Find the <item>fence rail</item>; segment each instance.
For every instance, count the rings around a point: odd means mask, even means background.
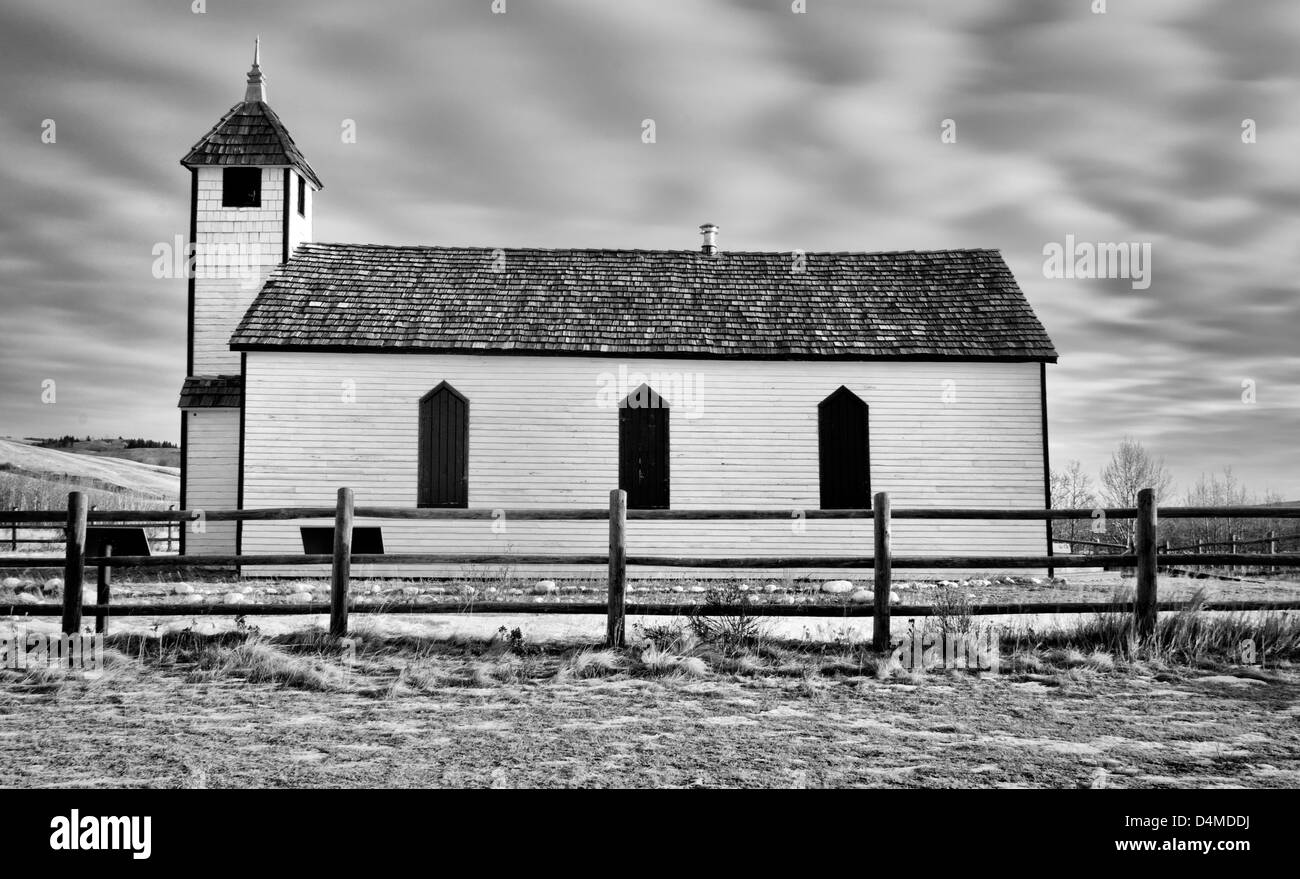
[[[61,615],[64,633],[79,632],[83,613],[95,615],[97,631],[105,630],[107,616],[330,614],[330,633],[338,638],[347,632],[350,612],[406,613],[495,612],[607,614],[607,642],[613,647],[624,644],[626,614],[735,613],[788,616],[873,617],[873,646],[880,651],[889,648],[891,611],[925,617],[932,607],[889,605],[893,569],[1097,567],[1099,560],[1137,569],[1136,598],[1129,604],[1086,602],[976,605],[974,614],[1068,613],[1131,610],[1140,636],[1152,634],[1158,612],[1185,606],[1158,602],[1159,567],[1193,558],[1201,565],[1267,564],[1276,567],[1300,567],[1300,553],[1201,553],[1195,556],[1158,550],[1156,539],[1157,508],[1152,489],[1141,490],[1136,508],[1107,509],[1107,517],[1136,519],[1135,542],[1122,553],[1018,556],[893,556],[889,531],[893,519],[1039,520],[1092,518],[1094,510],[956,508],[893,510],[887,493],[878,493],[868,510],[813,510],[802,513],[805,518],[873,520],[873,538],[871,555],[752,557],[627,556],[626,537],[628,520],[685,519],[788,519],[793,514],[778,510],[628,510],[625,491],[611,491],[609,508],[506,510],[505,517],[520,520],[609,520],[609,552],[604,555],[470,554],[450,553],[360,554],[351,552],[353,524],[357,518],[444,519],[489,519],[501,516],[498,510],[386,508],[355,507],[352,489],[339,488],[336,507],[291,507],[245,510],[91,511],[82,492],[70,492],[67,511],[0,511],[0,524],[63,521],[65,552],[63,557],[0,558],[0,568],[64,567],[63,604],[40,603],[7,607],[9,615]],[[334,543],[332,554],[186,555],[183,563],[192,566],[331,566],[331,598],[328,604],[282,605],[221,604],[209,605],[110,605],[110,567],[176,566],[177,557],[86,555],[86,522],[161,522],[283,520],[306,518],[334,518]],[[354,603],[348,594],[352,565],[445,564],[578,564],[607,566],[609,590],[606,603],[498,603],[373,605]],[[827,606],[627,604],[625,594],[628,565],[705,568],[872,568],[874,598],[872,604]],[[1300,507],[1173,507],[1158,514],[1173,518],[1300,518]],[[1249,610],[1300,609],[1300,602],[1216,602],[1209,609]],[[86,566],[99,568],[97,604],[83,605],[82,582]]]

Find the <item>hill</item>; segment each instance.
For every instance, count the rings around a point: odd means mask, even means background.
[[[151,500],[162,503],[176,503],[179,497],[179,468],[144,463],[126,458],[40,447],[7,439],[0,439],[0,472],[7,486],[6,496],[16,491],[27,497],[39,487],[33,483],[52,482],[50,493],[65,492],[78,488],[139,496],[138,501]],[[125,451],[152,453],[169,450],[150,449],[124,450]],[[24,505],[24,501],[16,500],[9,505]]]
[[[75,440],[69,445],[43,445],[39,447],[74,453],[105,457],[114,457],[162,467],[180,468],[180,449],[175,447],[130,447],[126,439],[100,438],[102,439]],[[36,445],[36,441],[28,438],[30,444]]]

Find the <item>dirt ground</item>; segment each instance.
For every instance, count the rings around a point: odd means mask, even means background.
[[[124,655],[101,676],[82,679],[0,678],[0,778],[5,786],[283,787],[288,786],[591,787],[1300,787],[1300,669],[1292,666],[1185,668],[1139,663],[1119,668],[1084,657],[1043,670],[955,671],[882,675],[855,664],[854,644],[869,638],[870,619],[769,618],[768,633],[826,651],[803,667],[785,660],[731,667],[695,661],[647,675],[620,664],[591,675],[580,672],[584,650],[602,656],[603,616],[355,614],[356,627],[392,642],[459,643],[519,627],[523,657],[450,652],[385,654],[343,665],[338,656],[318,656],[305,676],[313,685],[205,671],[193,662],[158,663]],[[214,637],[245,625],[257,628],[264,640],[325,623],[320,616],[216,618],[196,610],[190,617],[112,619],[112,632]],[[196,581],[188,592],[175,582],[120,583],[124,600],[224,601],[237,588],[252,602],[321,594],[322,583]],[[1124,582],[1117,573],[1077,575],[1067,584],[989,584],[989,600],[1043,601],[1037,591],[1063,591],[1062,599],[1109,598]],[[1162,598],[1175,598],[1207,585],[1210,597],[1295,598],[1298,584],[1162,579]],[[1077,617],[981,617],[980,623],[1036,632],[1071,624]],[[13,618],[0,622],[0,633],[57,631],[56,618]],[[383,599],[426,598],[429,586],[383,582]],[[542,600],[601,600],[595,589],[536,596]],[[810,601],[843,600],[802,588],[782,595]],[[666,617],[629,617],[631,631],[666,622]],[[906,603],[925,603],[930,592],[917,586]],[[894,617],[896,635],[913,622]]]
[[[463,656],[442,655],[402,668],[403,662],[365,662],[354,668],[318,668],[340,684],[324,692],[273,682],[197,677],[193,668],[121,663],[98,680],[0,684],[0,775],[6,786],[280,787],[284,786],[625,787],[1300,787],[1300,673],[1295,670],[1101,671],[1082,666],[1052,675],[934,671],[882,680],[846,666],[831,674],[729,673],[696,667],[653,678],[613,672],[596,677],[553,674],[555,664],[570,661],[553,654],[491,666]]]

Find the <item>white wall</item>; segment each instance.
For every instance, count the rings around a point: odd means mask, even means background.
[[[288,252],[291,257],[294,250],[301,243],[312,240],[312,221],[313,201],[315,192],[310,181],[306,179],[305,215],[299,215],[297,211],[297,196],[299,180],[303,179],[296,170],[290,170],[289,214],[290,218],[289,229],[289,245]]]
[[[416,506],[418,398],[441,381],[448,381],[470,400],[469,506],[481,508],[604,506],[617,482],[617,409],[599,404],[598,393],[625,370],[628,383],[609,400],[635,388],[638,373],[692,376],[693,399],[664,379],[653,384],[672,408],[670,469],[672,508],[816,509],[818,505],[817,404],[844,383],[870,405],[872,490],[890,492],[894,507],[979,506],[1042,507],[1044,500],[1038,363],[766,362],[505,356],[248,352],[244,506],[333,505],[337,486],[351,486],[358,505]],[[628,554],[700,555],[871,554],[870,522],[809,520],[800,535],[785,521],[720,523],[631,522]],[[387,522],[381,523],[388,552],[428,551],[604,554],[608,528],[604,522],[557,523],[507,522],[505,534],[493,533],[490,522]],[[1042,554],[1047,544],[1043,522],[895,522],[893,533],[896,554],[994,553]],[[297,523],[245,523],[244,553],[301,552]],[[394,567],[356,573],[413,574],[418,569]]]
[[[239,409],[186,409],[186,476],[185,509],[233,509],[238,507],[238,457]],[[235,522],[206,522],[202,533],[193,533],[190,523],[184,523],[186,554],[235,553]]]
[[[196,217],[196,260],[193,375],[238,374],[240,367],[240,354],[229,349],[229,339],[269,272],[282,261],[285,168],[262,168],[261,206],[257,208],[222,207],[223,167],[199,167]],[[291,209],[296,217],[296,201]]]

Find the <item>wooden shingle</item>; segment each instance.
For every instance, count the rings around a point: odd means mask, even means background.
[[[997,250],[873,253],[808,253],[799,272],[790,253],[620,250],[458,248],[306,243],[269,277],[230,340],[235,349],[288,347],[330,350],[444,351],[802,359],[943,358],[954,357],[1056,361],[1057,352]]]
[[[242,402],[242,377],[238,375],[218,375],[214,376],[190,376],[185,379],[177,408],[187,409],[200,408],[239,408]]]
[[[242,165],[247,166],[290,166],[296,169],[320,190],[323,185],[274,111],[264,101],[246,101],[235,105],[198,141],[181,162],[185,167]]]

